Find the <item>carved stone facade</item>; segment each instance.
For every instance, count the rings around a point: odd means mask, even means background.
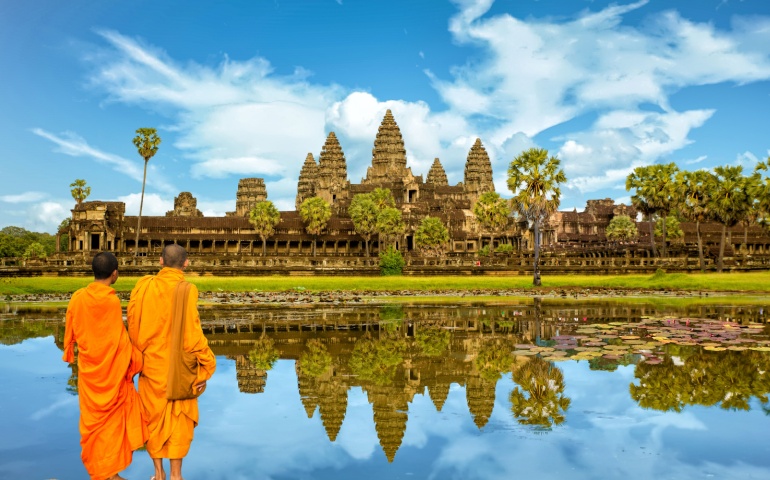
[[[227,212],[226,216],[231,216],[244,217],[248,218],[250,210],[258,203],[267,199],[267,194],[264,179],[260,178],[244,178],[239,181],[236,196],[236,210],[233,212]]]
[[[204,217],[201,211],[197,209],[197,199],[189,192],[181,192],[174,200],[174,210],[166,212],[167,217],[175,216],[190,217]]]

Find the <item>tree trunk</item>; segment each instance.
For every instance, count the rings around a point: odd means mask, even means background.
[[[534,221],[534,261],[533,286],[541,286],[541,281],[539,267],[540,246],[539,229],[539,221]]]
[[[135,257],[138,257],[139,251],[139,238],[141,227],[141,222],[143,205],[143,201],[145,189],[146,179],[147,164],[149,159],[145,157],[142,188],[140,200],[140,206],[139,213],[137,221],[137,225],[135,241],[134,254]],[[136,264],[136,260],[134,263]]]
[[[649,231],[651,242],[652,254],[653,258],[657,256],[654,235],[654,231],[653,218],[652,214],[648,214]]]
[[[312,252],[312,256],[315,257],[316,255],[316,250],[317,236],[314,235],[313,238]]]
[[[696,220],[696,229],[698,248],[700,270],[705,272],[705,264],[703,252],[702,242],[702,238],[700,228],[700,222]]]
[[[262,256],[265,257],[266,255],[266,237],[264,236],[261,237],[262,241]]]
[[[723,224],[722,234],[721,237],[719,255],[718,260],[717,271],[722,273],[723,269],[723,260],[725,244],[726,232],[726,228],[727,230],[726,224]]]
[[[667,227],[666,223],[667,219],[667,216],[663,216],[662,228],[663,240],[661,252],[661,256],[665,258],[666,256],[667,258]]]
[[[743,244],[741,249],[743,252],[745,254],[747,250],[747,236],[748,224],[744,224],[744,239]]]
[[[368,257],[370,256],[369,249],[369,239],[367,238],[365,238],[365,256]]]

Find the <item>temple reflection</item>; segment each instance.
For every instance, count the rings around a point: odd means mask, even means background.
[[[542,302],[517,305],[448,307],[440,306],[339,307],[278,309],[201,309],[202,325],[214,353],[234,360],[239,391],[256,395],[268,388],[268,375],[277,360],[293,360],[302,407],[309,419],[318,413],[329,440],[335,442],[346,417],[350,389],[361,388],[371,405],[375,429],[385,457],[392,462],[401,446],[407,426],[410,405],[418,395],[429,397],[438,413],[442,410],[453,384],[463,388],[469,416],[479,430],[487,425],[494,409],[497,383],[503,375],[511,375],[514,386],[507,395],[513,420],[543,432],[566,422],[571,402],[558,361],[586,361],[591,370],[613,370],[623,365],[633,365],[636,380],[629,387],[631,398],[644,408],[679,411],[691,405],[717,406],[727,409],[749,409],[753,398],[769,411],[770,375],[770,337],[763,307],[750,306],[730,307],[707,305],[667,308],[616,302]],[[65,327],[61,319],[33,320],[15,317],[0,320],[0,343],[13,344],[28,338],[53,336],[60,349]],[[75,367],[66,390],[77,395],[77,372]]]

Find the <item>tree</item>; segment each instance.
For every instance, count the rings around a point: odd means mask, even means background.
[[[306,226],[306,230],[308,234],[313,235],[313,240],[312,255],[316,257],[316,248],[317,236],[322,232],[331,216],[331,209],[330,204],[318,196],[306,199],[300,206],[300,215]]]
[[[741,221],[748,212],[749,197],[746,178],[742,173],[742,166],[719,166],[714,168],[714,173],[708,184],[708,190],[711,194],[709,201],[708,208],[713,219],[723,225],[721,236],[717,272],[723,272],[723,260],[727,228],[733,227]]]
[[[659,214],[665,217],[679,204],[681,198],[676,179],[678,168],[674,162],[663,165],[652,165],[635,168],[633,172],[626,178],[626,190],[635,189],[635,194],[631,197],[633,205],[647,217],[650,224],[650,233],[652,252],[656,255],[653,223],[655,214]],[[662,248],[662,255],[667,256],[665,241]]]
[[[271,201],[266,200],[257,203],[251,210],[249,214],[249,222],[253,225],[256,232],[260,237],[262,241],[262,255],[266,256],[266,242],[267,238],[273,235],[275,226],[280,222],[280,213]]]
[[[664,244],[669,240],[678,240],[684,238],[684,233],[681,229],[679,220],[674,216],[670,215],[664,218],[662,217],[658,218],[655,225],[654,232],[655,236],[663,239]]]
[[[705,170],[698,170],[693,172],[685,171],[680,171],[677,177],[677,182],[683,198],[679,210],[685,218],[696,223],[696,230],[700,270],[705,272],[705,262],[703,252],[701,228],[701,223],[710,219],[708,206],[709,202],[709,185],[713,180],[713,174]]]
[[[371,194],[358,194],[353,196],[351,203],[348,209],[348,213],[353,223],[355,231],[365,239],[365,250],[367,258],[370,254],[369,249],[369,243],[373,234],[377,232],[377,218],[379,211],[376,204],[372,198]]]
[[[490,233],[490,246],[494,247],[494,241],[495,235],[500,233],[504,230],[508,223],[508,218],[510,214],[510,209],[507,201],[502,198],[497,192],[484,192],[474,206],[473,212],[481,226]]]
[[[613,217],[610,221],[605,231],[605,234],[608,240],[625,242],[635,240],[638,236],[638,230],[634,221],[627,215],[619,215]]]
[[[555,157],[548,157],[548,151],[544,149],[531,148],[513,159],[508,170],[508,187],[513,194],[512,202],[514,207],[528,222],[533,230],[534,236],[534,264],[533,283],[536,287],[541,285],[539,265],[540,245],[540,230],[543,223],[551,214],[557,211],[560,204],[560,184],[566,182],[566,176],[560,166],[560,161]]]
[[[416,231],[414,236],[415,246],[427,255],[439,257],[444,253],[450,240],[449,232],[441,220],[435,217],[425,217]]]
[[[511,409],[514,416],[520,424],[538,426],[542,428],[547,428],[564,423],[565,415],[572,401],[564,395],[564,378],[562,372],[555,366],[539,358],[533,358],[512,372],[512,378],[521,388],[515,387],[510,395]]]
[[[84,200],[90,195],[91,191],[91,187],[86,185],[86,181],[82,179],[77,179],[72,183],[70,184],[72,197],[76,200],[77,205],[81,205]]]
[[[63,220],[57,228],[57,232],[60,236],[60,251],[69,251],[70,247],[69,242],[69,230],[71,222],[71,218],[68,217]]]
[[[369,194],[377,209],[378,217],[380,212],[386,208],[395,208],[395,200],[390,189],[377,187]],[[382,233],[377,226],[378,244],[378,249],[382,251],[381,239]]]
[[[753,197],[757,199],[758,223],[766,228],[770,227],[770,177],[767,173],[770,168],[770,156],[765,162],[759,162],[755,169],[755,174],[760,175],[760,180],[758,183]]]
[[[405,229],[401,211],[397,208],[393,207],[386,207],[379,212],[377,219],[377,228],[380,235],[385,237],[394,247],[398,237],[404,233]]]
[[[140,156],[144,159],[144,165],[142,189],[141,193],[139,215],[138,214],[135,247],[135,256],[138,256],[139,250],[139,237],[141,229],[141,221],[146,180],[147,165],[149,161],[156,153],[161,142],[161,138],[158,136],[155,128],[140,128],[136,130],[137,136],[133,138],[133,143],[136,147]]]
[[[46,249],[43,245],[37,242],[33,242],[27,246],[22,255],[22,258],[27,259],[42,259],[47,257]]]

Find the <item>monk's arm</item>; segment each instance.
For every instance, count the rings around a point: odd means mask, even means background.
[[[193,284],[191,287],[189,300],[187,306],[186,318],[188,323],[185,325],[184,346],[185,351],[194,353],[197,357],[199,365],[197,384],[203,382],[209,379],[213,374],[216,368],[216,359],[201,328],[200,319],[197,308],[198,290]]]

